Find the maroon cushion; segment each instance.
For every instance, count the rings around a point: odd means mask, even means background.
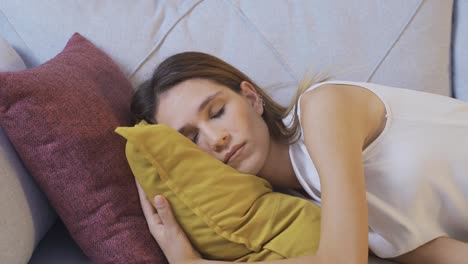
[[[125,140],[113,131],[117,126],[132,125],[129,108],[132,91],[131,84],[117,66],[108,56],[79,34],[75,33],[61,53],[43,65],[20,72],[8,73],[0,73],[0,122],[23,161],[62,219],[70,233],[85,253],[96,263],[167,263],[162,252],[149,232],[139,202],[134,179],[125,157]]]

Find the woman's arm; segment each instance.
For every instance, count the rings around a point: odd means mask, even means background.
[[[368,219],[365,184],[362,156],[362,149],[367,137],[371,134],[372,124],[369,113],[372,97],[370,92],[355,86],[327,84],[317,88],[303,95],[301,99],[301,121],[304,133],[305,144],[318,172],[320,179],[322,197],[321,230],[320,243],[317,253],[325,259],[330,259],[330,263],[367,263],[368,255]]]
[[[420,263],[431,264],[457,264],[466,262],[468,258],[468,244],[457,240],[446,237],[439,237],[421,246],[416,249],[397,257],[390,260],[405,264],[416,264]]]

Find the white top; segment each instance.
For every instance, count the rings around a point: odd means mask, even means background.
[[[448,236],[468,243],[468,103],[452,98],[434,94],[367,83],[334,81],[325,83],[357,85],[375,93],[385,105],[387,121],[383,131],[363,152],[364,171],[367,194],[369,221],[369,247],[377,255],[383,258],[394,257],[410,251],[427,242],[440,236]],[[303,133],[301,125],[302,136],[298,142],[291,145],[289,150],[292,164],[297,178],[305,191],[313,198],[312,202],[320,205],[321,196],[319,176],[304,143]],[[310,87],[307,91],[317,88],[324,83],[320,83]],[[284,120],[287,126],[293,112]],[[298,104],[298,114],[300,117],[300,105]],[[293,194],[301,196],[298,192]]]

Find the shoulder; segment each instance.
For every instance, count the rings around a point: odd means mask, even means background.
[[[337,136],[351,140],[357,140],[363,146],[366,140],[373,132],[375,128],[385,111],[384,105],[374,93],[365,88],[359,86],[343,84],[329,84],[327,83],[304,93],[301,97],[299,102],[301,110],[301,114],[300,119],[302,124],[305,138],[309,134],[319,134],[333,132]]]
[[[351,105],[359,102],[363,102],[367,100],[371,100],[375,96],[372,92],[365,88],[356,85],[342,84],[325,83],[312,90],[306,92],[302,94],[300,102],[302,109],[303,104],[309,104],[313,101],[314,102],[321,101],[327,103],[341,103],[347,105]]]
[[[300,98],[299,102],[302,114],[301,117],[313,115],[316,116],[329,116],[339,114],[362,119],[366,116],[360,115],[366,113],[368,104],[372,97],[372,93],[365,88],[353,85],[335,84],[327,84],[320,85],[320,86],[312,90],[305,92]]]

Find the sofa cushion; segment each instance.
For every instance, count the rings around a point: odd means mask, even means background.
[[[449,73],[452,0],[400,0],[377,2],[370,0],[361,0],[357,6],[354,1],[340,0],[305,0],[289,1],[275,0],[245,1],[233,0],[147,1],[103,0],[94,5],[84,2],[50,1],[45,4],[33,0],[7,1],[0,8],[10,24],[29,48],[27,64],[36,65],[52,57],[75,31],[81,32],[114,58],[136,87],[149,77],[157,64],[174,53],[188,50],[207,52],[223,59],[245,72],[258,84],[284,105],[288,104],[299,82],[310,65],[315,71],[324,70],[339,79],[372,82],[447,95],[451,94]]]
[[[158,246],[148,231],[147,225],[141,210],[134,180],[125,158],[121,150],[126,142],[112,131],[119,125],[132,124],[129,109],[132,92],[131,84],[108,56],[79,34],[75,34],[70,40],[64,50],[51,60],[37,67],[20,72],[0,73],[0,122],[21,158],[65,224],[71,235],[93,262],[100,263],[161,263],[165,260]]]
[[[192,243],[205,258],[229,261],[243,261],[247,262],[290,258],[313,254],[318,249],[320,230],[320,210],[318,206],[304,199],[287,195],[272,191],[272,187],[265,179],[252,175],[241,173],[205,152],[187,138],[175,130],[165,125],[149,125],[144,121],[134,127],[120,127],[115,131],[128,139],[125,151],[132,171],[151,202],[158,193],[164,195],[170,202],[176,217]]]
[[[0,207],[2,210],[0,214],[0,259],[2,263],[26,263],[29,259],[35,247],[56,219],[56,215],[49,205],[48,201],[33,179],[24,167],[14,148],[0,126]],[[22,60],[13,48],[0,36],[0,72],[25,70],[25,66]]]
[[[26,69],[26,67],[22,59],[6,40],[0,36],[0,52],[1,56],[0,67],[0,72],[20,71]]]
[[[357,81],[367,81],[393,86],[447,95],[451,95],[449,74],[451,18],[452,1],[426,0],[400,0],[388,1],[360,0],[358,6],[355,1],[341,0],[322,1],[318,0],[299,0],[295,1],[269,0],[250,1],[230,0],[226,1],[204,0],[178,22],[168,34],[145,58],[132,76],[133,83],[139,83],[149,77],[155,65],[174,53],[192,50],[210,53],[225,60],[244,72],[280,102],[285,105],[289,103],[299,82],[309,67],[316,71],[322,70],[338,79]]]
[[[124,0],[102,0],[90,2],[86,1],[65,1],[55,0],[40,2],[33,0],[24,0],[20,1],[2,1],[0,7],[0,22],[4,15],[5,27],[4,31],[8,32],[11,39],[22,43],[29,48],[23,58],[28,66],[33,67],[41,64],[55,56],[63,47],[74,32],[79,32],[88,39],[92,40],[94,44],[105,52],[114,60],[124,73],[128,75],[143,57],[160,41],[176,22],[193,8],[199,0],[180,0],[162,1],[136,0],[132,1]]]

